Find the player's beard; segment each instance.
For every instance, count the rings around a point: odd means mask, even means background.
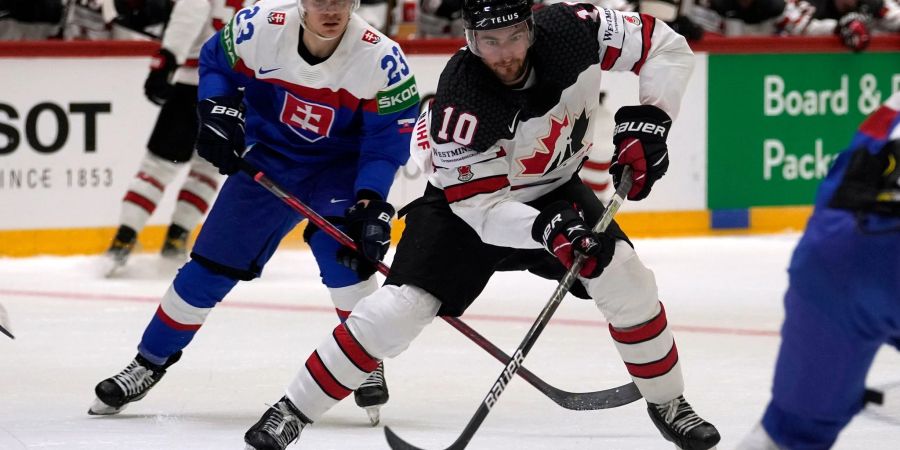
[[[522,79],[525,74],[526,68],[525,58],[508,61],[495,63],[491,67],[494,73],[503,84],[510,85],[518,83]]]

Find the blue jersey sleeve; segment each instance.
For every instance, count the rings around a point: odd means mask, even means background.
[[[418,112],[419,100],[417,86],[413,75],[404,80],[378,93],[375,99],[364,102],[359,167],[355,188],[357,192],[366,189],[377,192],[386,199],[398,168],[408,162],[410,141]]]
[[[233,22],[228,24],[208,40],[202,47],[199,60],[199,75],[198,98],[200,100],[216,96],[233,96],[238,94],[238,88],[247,85],[251,79],[233,69],[240,59],[235,52],[232,37]]]

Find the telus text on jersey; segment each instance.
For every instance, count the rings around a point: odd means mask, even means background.
[[[488,24],[499,24],[519,19],[519,14],[517,11],[516,13],[508,14],[504,16],[488,18],[484,18],[478,21],[475,28],[482,28]]]

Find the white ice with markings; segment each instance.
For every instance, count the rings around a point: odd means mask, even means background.
[[[239,285],[211,315],[183,357],[146,398],[113,417],[87,416],[95,384],[125,367],[134,357],[138,340],[177,268],[150,254],[137,255],[116,279],[105,279],[99,272],[98,256],[0,259],[0,302],[8,309],[15,341],[0,334],[0,449],[242,449],[243,434],[276,399],[313,348],[330,333],[337,320],[310,252],[281,250],[270,263],[262,279]],[[787,282],[785,268],[798,235],[636,240],[639,256],[655,271],[670,322],[674,327],[687,384],[686,396],[698,412],[718,426],[724,437],[718,449],[732,449],[760,416],[767,401],[782,315],[782,297]],[[298,449],[387,449],[381,426],[388,425],[409,442],[425,448],[445,448],[458,436],[503,368],[496,360],[445,323],[437,319],[403,355],[385,364],[392,399],[383,409],[380,427],[370,428],[366,414],[348,398],[302,434]],[[617,409],[586,412],[563,410],[521,379],[512,381],[469,446],[473,449],[671,449],[650,423],[643,400]],[[569,391],[599,390],[629,381],[599,313],[591,302],[568,296],[524,364],[550,384]],[[524,273],[499,273],[463,319],[509,354],[513,351],[552,292],[555,284]],[[900,438],[900,389],[888,390],[888,405],[859,415],[842,435],[836,449],[893,449]],[[900,381],[900,353],[886,346],[877,358],[868,384],[881,387]]]

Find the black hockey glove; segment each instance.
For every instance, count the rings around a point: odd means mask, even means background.
[[[664,111],[651,105],[621,107],[615,115],[616,124],[613,140],[615,147],[609,171],[616,187],[620,184],[623,166],[630,166],[633,171],[633,185],[627,196],[629,200],[640,200],[647,197],[654,183],[666,173],[669,163],[666,141],[672,121]]]
[[[144,85],[144,93],[148,100],[157,105],[161,105],[170,97],[173,87],[169,80],[172,74],[177,68],[176,60],[173,54],[164,48],[160,48],[156,55],[153,56],[151,63],[150,71]]]
[[[342,246],[337,253],[337,259],[339,263],[355,271],[360,280],[368,280],[376,271],[376,263],[383,260],[389,248],[391,236],[391,220],[395,211],[390,203],[377,199],[359,200],[355,205],[346,210],[345,215],[348,236],[352,238],[357,246],[358,252]]]
[[[220,174],[229,175],[238,171],[244,149],[244,120],[243,107],[239,97],[218,96],[205,99],[198,103],[199,128],[195,147],[198,154],[218,168]]]
[[[567,269],[571,268],[576,256],[576,252],[588,256],[579,272],[580,276],[587,278],[594,278],[600,275],[605,267],[609,264],[614,254],[615,242],[614,238],[605,233],[593,233],[580,214],[573,209],[571,205],[564,201],[560,200],[549,205],[540,212],[532,227],[532,238],[540,243],[564,265]]]
[[[840,37],[843,44],[854,52],[860,52],[867,48],[871,39],[870,26],[871,18],[867,15],[856,12],[851,12],[841,17],[835,30]]]

